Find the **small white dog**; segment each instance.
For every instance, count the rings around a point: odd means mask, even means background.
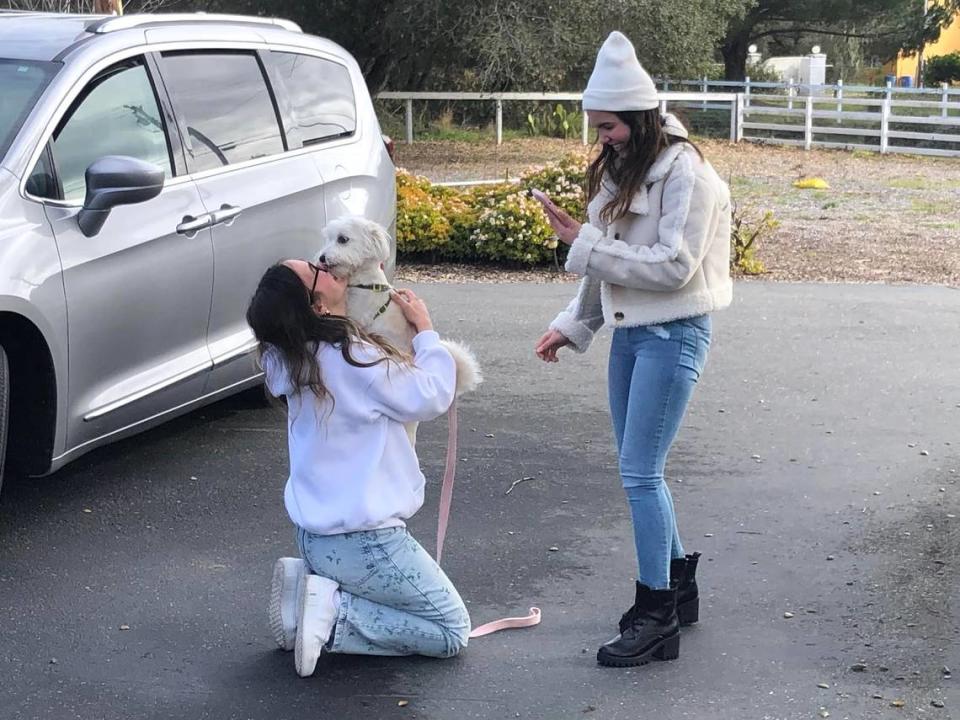
[[[389,257],[389,233],[377,223],[359,216],[346,216],[330,222],[322,231],[322,246],[315,259],[334,275],[348,280],[346,303],[347,315],[366,331],[381,335],[403,351],[412,352],[412,340],[415,333],[390,295],[391,286],[382,267]],[[450,340],[442,340],[455,360],[457,372],[456,396],[475,389],[482,380],[479,364],[471,351],[463,344]]]

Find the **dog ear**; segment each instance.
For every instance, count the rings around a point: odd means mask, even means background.
[[[380,244],[383,257],[388,258],[390,254],[390,245],[391,239],[389,233],[383,227],[378,224],[376,224],[373,231],[373,235]]]

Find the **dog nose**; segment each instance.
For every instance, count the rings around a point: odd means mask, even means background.
[[[326,263],[326,259],[325,254],[321,254],[318,258],[318,263],[322,265]]]

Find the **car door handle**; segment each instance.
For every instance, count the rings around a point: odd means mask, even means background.
[[[177,225],[176,229],[177,233],[188,236],[196,234],[199,230],[207,228],[214,224],[213,218],[211,213],[205,213],[196,217],[189,215],[183,217],[181,223]]]
[[[214,211],[210,214],[212,218],[212,225],[225,224],[229,226],[236,217],[242,212],[242,208],[226,204],[223,204],[219,210]]]

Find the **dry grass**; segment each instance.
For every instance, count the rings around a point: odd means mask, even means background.
[[[729,184],[738,207],[751,214],[772,210],[782,225],[761,243],[757,254],[766,266],[768,279],[843,282],[891,282],[960,285],[960,160],[819,150],[807,152],[798,149],[704,140],[698,145]],[[547,163],[567,153],[586,153],[578,141],[514,140],[501,145],[447,142],[398,145],[398,165],[436,181],[511,178],[531,166]],[[410,267],[400,268],[400,277],[407,280],[454,279],[502,280],[515,278],[558,281],[549,269],[518,274],[467,267]],[[831,185],[827,191],[793,189],[793,180],[808,176],[822,177]]]

